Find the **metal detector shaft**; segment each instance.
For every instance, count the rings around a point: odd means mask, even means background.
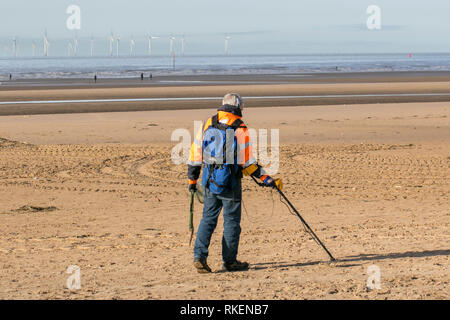
[[[284,194],[277,186],[273,187],[278,191],[283,198],[293,210],[311,234],[320,245],[326,252],[332,261],[335,261],[335,259],[325,246],[320,240],[307,223],[302,217],[296,209]]]

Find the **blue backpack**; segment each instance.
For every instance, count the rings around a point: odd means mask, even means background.
[[[218,121],[218,115],[212,117],[211,126],[205,131],[203,139],[202,148],[204,167],[202,177],[202,184],[205,189],[208,188],[211,193],[219,195],[231,192],[236,186],[241,174],[240,166],[237,163],[237,140],[235,136],[235,130],[241,126],[243,122],[239,118],[230,125],[223,124]]]

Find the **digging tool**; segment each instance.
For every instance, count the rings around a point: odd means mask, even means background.
[[[189,245],[191,245],[192,240],[194,232],[193,220],[194,206],[194,197],[195,191],[191,191],[190,202],[190,210],[189,223],[190,237]]]
[[[193,222],[194,206],[194,194],[199,202],[199,203],[203,204],[204,202],[204,194],[203,190],[199,187],[196,191],[191,191],[190,202],[190,212],[189,221],[190,239],[189,244],[190,246],[192,241],[194,230]]]
[[[278,191],[278,192],[283,198],[292,210],[293,210],[307,230],[316,242],[323,248],[330,258],[330,260],[334,262],[336,260],[325,246],[310,227],[297,210],[292,204],[282,191],[281,191],[276,185],[272,187]],[[253,176],[251,176],[252,178],[258,185],[266,187],[263,183],[259,183]]]

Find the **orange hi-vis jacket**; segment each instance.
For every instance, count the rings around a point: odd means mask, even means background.
[[[212,116],[199,129],[196,134],[193,142],[191,146],[188,164],[188,178],[189,184],[196,184],[199,177],[203,160],[202,150],[203,138],[204,133],[212,124]],[[243,122],[235,131],[235,135],[238,148],[237,160],[237,164],[243,168],[243,169],[253,164],[257,165],[257,161],[253,154],[253,150],[248,129]],[[218,122],[231,126],[238,119],[242,121],[242,116],[239,108],[226,105],[218,109]],[[264,180],[267,176],[262,168],[258,165],[258,172],[256,172],[255,176]]]

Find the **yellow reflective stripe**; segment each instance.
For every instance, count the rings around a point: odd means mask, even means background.
[[[202,151],[203,131],[203,125],[198,129],[193,142],[191,145],[190,153],[189,158],[188,164],[195,165],[199,163],[201,164],[203,159],[202,155]]]
[[[201,146],[198,146],[194,143],[192,143],[190,151],[189,160],[189,161],[194,162],[201,162],[202,160],[202,150]]]
[[[201,140],[195,139],[194,139],[193,143],[197,146],[201,147],[202,145],[202,144]]]
[[[206,122],[203,128],[203,132],[204,132],[211,126],[212,122],[212,118],[209,118]]]

